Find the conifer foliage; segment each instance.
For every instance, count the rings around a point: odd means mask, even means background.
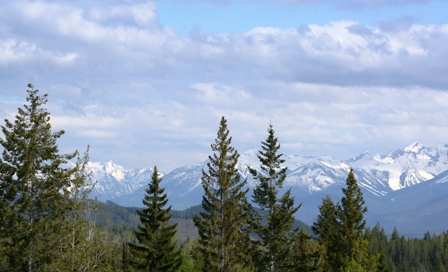
[[[31,271],[40,270],[55,259],[55,249],[63,231],[61,227],[63,223],[66,213],[72,209],[69,194],[69,188],[73,182],[82,182],[82,180],[73,180],[73,175],[78,169],[64,167],[65,163],[75,157],[78,152],[60,155],[56,141],[63,135],[64,131],[53,132],[50,123],[50,113],[43,107],[47,102],[47,95],[42,95],[29,84],[27,103],[19,109],[14,122],[7,120],[5,126],[1,126],[4,137],[0,139],[3,151],[0,161],[0,237],[2,252],[6,257],[8,270],[19,271]]]
[[[211,146],[214,155],[209,156],[208,171],[203,170],[202,177],[202,182],[204,193],[202,204],[204,211],[194,218],[195,225],[198,229],[199,237],[198,243],[195,249],[195,255],[196,263],[201,263],[201,267],[202,271],[217,271],[221,272],[234,271],[243,271],[250,267],[249,244],[250,246],[249,232],[246,228],[249,218],[249,210],[246,197],[247,191],[244,187],[246,181],[242,179],[236,168],[239,156],[238,152],[231,146],[231,139],[227,125],[227,120],[222,117],[215,142]]]
[[[274,131],[272,124],[270,124],[268,130],[268,137],[262,144],[258,157],[260,164],[261,172],[251,168],[249,171],[258,182],[253,194],[253,202],[259,206],[261,210],[267,212],[266,223],[262,223],[260,215],[253,223],[255,231],[261,240],[259,246],[256,251],[255,260],[256,266],[259,271],[290,271],[294,265],[292,250],[293,246],[293,232],[292,225],[294,221],[294,214],[301,206],[295,207],[294,203],[294,199],[291,195],[290,189],[281,197],[278,196],[278,189],[282,188],[286,175],[287,168],[281,165],[286,160],[282,159],[283,154],[279,153],[280,145]]]
[[[176,231],[176,224],[170,224],[171,215],[169,215],[172,206],[166,207],[168,200],[167,196],[160,184],[162,180],[156,166],[152,176],[152,181],[146,191],[143,203],[146,208],[140,211],[137,211],[140,218],[141,223],[135,233],[137,239],[139,243],[137,244],[129,243],[129,247],[131,254],[131,265],[138,271],[148,271],[153,272],[168,271],[177,271],[181,264],[181,252],[177,247],[175,239]]]
[[[341,203],[338,208],[338,213],[342,229],[343,236],[341,241],[342,243],[342,250],[349,256],[356,256],[356,252],[357,246],[362,242],[366,225],[366,222],[363,215],[368,211],[360,188],[357,184],[353,169],[351,169],[346,181],[346,188],[342,188],[343,194],[343,198],[341,199]]]
[[[343,253],[340,247],[340,242],[341,228],[340,224],[338,220],[338,202],[336,205],[328,195],[322,201],[322,203],[319,207],[319,214],[317,218],[312,227],[313,232],[318,236],[318,239],[321,244],[324,245],[326,254],[325,255],[324,268],[328,271],[337,271],[337,269],[335,270],[332,268],[340,268],[343,264]]]
[[[329,197],[324,198],[322,204],[319,208],[320,214],[317,219],[312,228],[315,233],[319,236],[320,241],[326,248],[326,262],[328,271],[375,271],[379,264],[379,254],[369,252],[369,247],[370,237],[365,233],[366,229],[366,222],[364,219],[364,214],[367,210],[362,192],[357,183],[353,169],[351,169],[346,180],[346,187],[342,189],[343,195],[341,202],[336,205]]]

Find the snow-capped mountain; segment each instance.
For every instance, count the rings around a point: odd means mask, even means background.
[[[91,179],[96,182],[92,191],[91,196],[96,197],[101,201],[114,200],[118,197],[128,195],[144,187],[151,179],[153,172],[153,168],[142,168],[127,170],[111,161],[105,163],[91,162],[87,163],[87,171],[90,175]]]
[[[203,191],[201,183],[202,170],[206,167],[206,162],[188,165],[176,169],[167,174],[162,176],[161,186],[164,187],[169,199],[169,203],[174,210],[183,210],[189,207],[200,204],[202,199]],[[144,186],[130,194],[124,195],[114,200],[113,201],[122,206],[142,206],[142,200],[151,177],[149,177]]]
[[[411,186],[431,179],[448,169],[448,145],[440,145],[433,147],[427,147],[418,143],[414,143],[405,148],[394,151],[396,152],[391,152],[384,156],[380,154],[371,157],[369,153],[365,153],[360,156],[355,157],[345,162],[352,167],[361,171],[369,172],[373,169],[385,174],[387,178],[388,187],[393,190],[397,190]]]
[[[396,214],[407,213],[418,219],[418,213],[426,213],[419,218],[428,220],[428,214],[434,218],[440,214],[443,199],[448,199],[448,144],[431,147],[424,146],[418,143],[414,143],[406,147],[389,153],[385,155],[380,154],[372,155],[368,152],[363,153],[344,161],[338,161],[329,156],[316,157],[292,155],[284,155],[285,162],[283,166],[288,167],[287,177],[282,191],[290,188],[296,199],[296,204],[302,203],[302,207],[298,212],[297,217],[307,223],[311,224],[317,215],[319,206],[323,197],[328,194],[336,201],[342,197],[341,189],[344,185],[350,168],[354,169],[359,184],[363,191],[369,211],[366,216],[372,225],[378,221],[385,224],[385,229],[391,231],[395,225],[403,225],[407,221]],[[90,163],[89,168],[94,178],[98,181],[94,193],[102,200],[110,199],[118,204],[126,206],[142,206],[142,201],[145,191],[153,173],[151,168],[147,168],[127,170],[110,162],[105,163]],[[207,160],[201,163],[188,165],[178,168],[162,176],[162,185],[168,195],[170,203],[175,210],[182,210],[201,203],[203,192],[201,182],[202,170],[207,168]],[[249,150],[241,154],[237,166],[242,178],[246,179],[250,192],[249,199],[251,199],[251,189],[257,185],[249,173],[249,167],[259,169],[258,150]],[[401,218],[399,223],[393,218]],[[448,216],[448,206],[446,212]],[[447,226],[441,230],[446,230]]]

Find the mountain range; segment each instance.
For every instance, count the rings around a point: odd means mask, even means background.
[[[404,148],[384,154],[371,155],[368,151],[343,161],[336,160],[329,156],[314,157],[310,156],[284,155],[285,162],[283,166],[288,167],[287,176],[280,194],[290,188],[297,204],[303,204],[296,214],[296,218],[311,225],[319,213],[318,207],[327,194],[336,202],[342,198],[342,190],[350,168],[354,170],[359,185],[362,189],[368,210],[366,217],[368,225],[372,226],[378,223],[390,234],[395,226],[400,234],[408,236],[421,236],[426,232],[439,232],[448,230],[448,144],[429,147],[416,142]],[[96,183],[92,195],[102,201],[110,200],[120,205],[141,207],[144,194],[153,173],[153,168],[126,169],[110,161],[105,163],[89,162],[88,169]],[[161,173],[162,184],[174,210],[183,210],[201,203],[203,192],[201,183],[202,169],[207,170],[207,161],[183,166],[168,173]],[[258,150],[249,150],[240,155],[237,167],[242,177],[246,179],[250,191],[248,196],[251,200],[252,190],[257,183],[248,172],[249,167],[259,169]]]

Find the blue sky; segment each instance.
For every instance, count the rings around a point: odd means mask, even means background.
[[[163,24],[174,28],[181,34],[187,34],[197,28],[209,33],[224,32],[246,32],[256,27],[265,26],[280,28],[294,28],[304,24],[326,24],[332,21],[346,20],[355,21],[368,26],[378,26],[385,23],[406,19],[425,24],[438,24],[447,22],[447,3],[443,1],[412,1],[408,4],[394,4],[398,1],[370,1],[377,4],[359,4],[366,1],[332,1],[289,1],[296,4],[287,4],[287,1],[190,1],[166,0],[164,1],[157,1],[160,20]],[[378,4],[384,2],[389,4]]]
[[[210,145],[215,139],[221,115],[227,118],[234,145],[240,152],[259,147],[267,135],[266,129],[271,121],[285,154],[320,156],[329,155],[337,159],[346,159],[366,151],[383,154],[416,142],[431,146],[448,142],[448,1],[414,0],[352,0],[331,1],[315,0],[258,0],[236,1],[227,0],[93,1],[20,0],[0,2],[0,119],[14,119],[18,107],[25,103],[27,83],[32,83],[43,93],[49,93],[48,107],[54,129],[67,131],[58,143],[63,153],[91,146],[90,160],[103,162],[111,160],[127,168],[156,166],[165,172],[186,164],[204,161],[211,152]]]

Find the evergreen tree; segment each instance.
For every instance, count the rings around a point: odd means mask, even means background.
[[[322,245],[316,240],[309,236],[309,235],[305,230],[301,229],[297,234],[296,232],[292,238],[294,242],[294,246],[293,251],[295,261],[294,266],[290,271],[298,271],[309,272],[313,271],[318,272],[329,271],[325,269],[324,249]]]
[[[369,250],[370,235],[366,233],[364,214],[367,210],[361,189],[358,186],[352,168],[346,180],[346,188],[342,189],[343,195],[340,204],[336,206],[328,196],[323,200],[323,204],[319,207],[320,213],[312,228],[319,237],[320,241],[326,246],[327,267],[328,271],[362,271],[360,267],[368,271],[377,269],[381,266],[378,263],[381,254],[371,254]]]
[[[253,194],[253,202],[259,206],[261,210],[267,212],[266,223],[262,223],[260,215],[253,223],[255,231],[261,240],[261,242],[256,252],[256,266],[259,271],[290,271],[293,266],[294,260],[292,252],[293,244],[292,236],[293,232],[292,225],[294,221],[294,214],[301,206],[295,207],[293,198],[289,189],[282,197],[278,198],[278,191],[283,185],[286,176],[287,167],[282,167],[282,163],[286,162],[282,158],[283,154],[279,153],[280,145],[274,131],[272,124],[270,124],[268,130],[268,136],[266,140],[261,143],[261,149],[257,156],[260,162],[261,172],[251,168],[249,171],[258,182]]]
[[[123,272],[127,272],[130,270],[129,259],[129,247],[127,242],[122,241],[122,260],[121,267]]]
[[[143,203],[146,208],[138,212],[141,223],[135,233],[137,239],[139,244],[129,243],[129,247],[131,255],[131,264],[139,271],[148,271],[152,272],[163,271],[175,271],[180,267],[182,259],[181,252],[177,247],[176,242],[174,238],[176,234],[176,224],[170,224],[169,221],[171,217],[170,213],[171,207],[165,208],[168,201],[167,194],[164,193],[164,188],[160,188],[161,179],[155,166],[152,177],[152,181],[146,191]]]
[[[64,230],[61,228],[68,212],[74,208],[70,199],[70,188],[73,183],[81,182],[73,179],[74,174],[79,169],[63,167],[67,162],[75,157],[77,152],[61,155],[57,145],[57,140],[63,135],[64,131],[52,132],[49,112],[43,107],[47,102],[47,95],[39,95],[38,90],[34,90],[33,85],[29,84],[27,103],[19,109],[14,122],[5,119],[5,126],[1,126],[4,137],[0,139],[0,144],[4,147],[0,163],[0,239],[3,249],[2,254],[6,255],[8,269],[15,271],[26,271],[41,270],[44,266],[52,263],[57,256],[56,252]]]
[[[194,257],[198,263],[202,263],[202,271],[217,271],[221,272],[240,271],[250,268],[250,257],[249,250],[250,242],[249,231],[247,227],[249,220],[250,213],[246,197],[247,189],[243,189],[247,181],[241,181],[241,177],[236,168],[239,156],[238,152],[231,146],[231,142],[232,138],[230,137],[226,119],[222,117],[215,142],[211,146],[214,155],[209,156],[208,171],[203,170],[201,179],[204,191],[204,195],[202,201],[202,206],[204,211],[194,218],[195,225],[198,229],[199,237],[198,243],[195,248],[195,253]]]
[[[340,247],[340,241],[339,236],[341,232],[341,226],[338,220],[337,209],[337,205],[331,200],[330,196],[327,195],[323,200],[321,205],[319,207],[319,214],[316,221],[313,224],[312,228],[313,232],[317,235],[318,239],[325,249],[325,259],[324,266],[326,271],[339,271],[338,269],[342,266],[343,262],[343,254]]]
[[[354,175],[354,171],[351,169],[346,181],[346,188],[342,188],[343,194],[343,198],[341,199],[341,203],[338,208],[338,214],[342,229],[342,234],[343,250],[348,257],[354,256],[359,241],[363,239],[366,223],[364,219],[364,213],[368,211],[364,201],[362,192],[358,185]]]

